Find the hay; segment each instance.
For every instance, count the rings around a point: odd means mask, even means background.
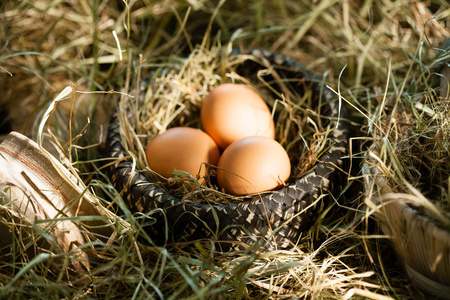
[[[76,87],[73,115],[70,101],[59,103],[51,119],[51,129],[72,164],[91,191],[105,207],[121,213],[128,227],[119,226],[110,241],[94,244],[100,255],[91,262],[91,285],[74,286],[60,278],[58,272],[64,271],[64,264],[57,271],[48,269],[48,259],[54,252],[45,253],[36,260],[31,260],[18,248],[0,263],[0,294],[22,299],[39,298],[240,298],[270,299],[295,298],[312,299],[367,298],[373,299],[427,297],[401,272],[385,236],[374,229],[373,216],[377,207],[364,206],[362,201],[358,161],[364,154],[358,150],[358,141],[365,141],[386,120],[385,105],[394,106],[406,89],[412,95],[425,91],[417,85],[417,91],[411,92],[408,86],[412,77],[409,68],[421,53],[421,62],[433,62],[435,50],[450,34],[448,19],[450,8],[447,2],[389,1],[259,1],[224,1],[211,23],[211,35],[225,45],[231,41],[235,47],[265,49],[294,58],[325,78],[325,82],[335,89],[351,107],[351,121],[358,128],[363,128],[363,132],[355,131],[356,138],[352,141],[355,172],[349,178],[349,183],[337,197],[336,204],[339,208],[333,215],[324,212],[296,248],[286,252],[261,253],[258,247],[227,253],[219,253],[208,241],[155,247],[142,229],[142,223],[153,221],[145,215],[132,216],[120,196],[120,192],[113,189],[101,168],[112,160],[98,160],[105,136],[101,134],[115,105],[108,91],[116,90],[127,99],[139,80],[147,75],[145,71],[170,57],[177,58],[189,56],[195,47],[202,44],[208,25],[217,5],[214,1],[51,1],[36,0],[19,2],[1,1],[0,60],[0,106],[7,110],[11,128],[36,139],[38,124],[50,101],[73,81]],[[52,152],[54,140],[45,133],[44,146]],[[209,50],[214,43],[211,39],[205,41],[205,48]],[[69,136],[68,123],[72,122],[72,136]],[[426,110],[414,108],[420,114]]]

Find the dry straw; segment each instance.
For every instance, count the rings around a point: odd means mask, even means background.
[[[294,249],[262,253],[258,246],[222,254],[209,243],[182,243],[155,247],[142,228],[142,224],[153,221],[144,214],[133,216],[120,196],[103,172],[102,166],[113,161],[99,158],[104,139],[100,124],[107,124],[109,113],[115,105],[110,94],[98,94],[93,91],[121,90],[123,99],[138,96],[130,92],[150,68],[166,67],[167,57],[172,57],[182,65],[195,47],[202,44],[207,29],[225,45],[232,40],[235,47],[260,48],[292,57],[317,73],[325,75],[325,81],[365,117],[354,111],[350,119],[359,129],[366,123],[370,137],[380,127],[376,137],[378,148],[397,150],[397,142],[414,140],[392,139],[388,118],[385,108],[392,109],[401,98],[436,99],[431,90],[410,83],[426,73],[430,54],[450,33],[448,22],[450,7],[446,1],[300,1],[296,0],[274,1],[223,1],[217,11],[217,1],[149,1],[26,0],[22,1],[1,1],[0,58],[0,104],[8,109],[12,128],[36,138],[39,123],[49,104],[72,81],[78,90],[91,92],[87,94],[76,93],[72,117],[70,101],[59,102],[49,122],[57,144],[63,145],[64,155],[102,206],[122,213],[124,223],[112,218],[116,231],[107,242],[99,241],[93,244],[99,255],[90,261],[89,284],[74,285],[64,279],[65,265],[75,257],[73,253],[59,254],[51,250],[33,260],[22,250],[27,246],[17,237],[11,252],[0,260],[0,294],[20,299],[78,298],[189,299],[349,299],[426,298],[422,291],[413,286],[399,269],[385,235],[379,234],[373,228],[372,217],[383,208],[368,200],[369,209],[362,204],[360,178],[354,175],[336,200],[337,210],[332,216],[328,207]],[[444,108],[443,103],[413,101],[420,106],[410,105],[406,111],[414,112],[430,125],[422,126],[421,137],[434,137],[425,130],[433,130],[439,142],[449,125],[436,126],[439,115],[429,116],[430,109]],[[378,151],[376,164],[395,189],[409,181],[417,191],[423,191],[407,176],[415,171],[404,167],[403,182],[389,162],[394,156]],[[145,144],[145,136],[158,134],[142,127],[136,136],[130,137],[135,145]],[[64,262],[56,270],[49,267],[49,258],[57,256]],[[367,138],[365,133],[357,132],[352,145]],[[416,48],[424,41],[422,60],[418,58]],[[417,73],[407,72],[411,65],[424,67]],[[7,220],[7,226],[16,225],[13,212]],[[134,149],[136,162],[145,162],[138,155],[142,150]],[[353,158],[361,158],[363,154],[353,147]],[[439,163],[434,163],[430,171],[439,174]],[[206,40],[203,49],[210,49],[211,40]],[[42,146],[51,151],[45,142],[54,140],[46,137]],[[71,122],[74,139],[67,133]],[[413,120],[411,113],[407,119],[400,115],[398,120]],[[430,149],[430,161],[438,161]],[[401,191],[412,198],[407,188]],[[415,161],[415,157],[400,158]],[[442,196],[449,191],[439,190]],[[385,136],[387,144],[380,143]]]

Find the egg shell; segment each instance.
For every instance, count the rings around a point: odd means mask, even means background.
[[[247,86],[240,84],[226,83],[218,86],[209,92],[205,98],[201,108],[201,120],[203,128],[215,141],[222,150],[233,142],[249,136],[262,136],[274,139],[275,135],[275,128],[270,109],[258,93]]]
[[[225,192],[236,195],[245,195],[272,190],[280,187],[283,183],[289,179],[291,168],[290,160],[288,155],[284,148],[275,140],[265,137],[248,137],[233,143],[226,148],[219,159],[217,171],[217,180],[219,187],[224,189]]]
[[[213,139],[207,134],[201,130],[188,127],[176,127],[169,129],[150,141],[146,148],[146,155],[148,163],[151,169],[164,177],[171,177],[173,170],[181,170],[189,173],[195,178],[198,173],[201,178],[206,175],[207,169],[204,163],[216,165],[220,156],[219,150]]]

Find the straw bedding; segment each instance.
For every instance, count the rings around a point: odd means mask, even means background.
[[[318,212],[330,198],[330,194],[337,193],[343,179],[344,157],[347,153],[347,147],[349,135],[348,124],[345,120],[345,109],[340,107],[338,99],[322,82],[320,78],[304,69],[300,64],[286,57],[256,50],[245,53],[234,50],[229,56],[258,57],[258,61],[251,59],[244,59],[236,71],[244,76],[258,73],[258,71],[273,68],[277,70],[277,74],[301,96],[312,92],[312,98],[320,112],[322,121],[327,124],[330,132],[328,145],[309,172],[285,188],[248,200],[223,204],[210,201],[201,202],[178,198],[163,190],[158,183],[150,180],[141,171],[132,169],[134,165],[131,159],[120,160],[114,167],[112,171],[113,182],[118,190],[123,192],[123,196],[133,212],[149,214],[155,222],[147,227],[150,234],[156,241],[165,242],[167,237],[171,241],[193,240],[206,238],[216,240],[225,249],[232,245],[252,244],[256,241],[262,241],[267,250],[290,247],[298,241],[304,231],[308,231]],[[110,126],[108,139],[110,155],[116,158],[123,158],[127,156],[121,136],[121,126],[120,119],[117,113]],[[272,88],[276,88],[276,79],[269,73],[266,82],[272,82]],[[131,113],[128,118],[134,118]]]
[[[409,249],[404,253],[441,247],[427,240],[443,228],[433,222],[426,234],[420,235],[429,219],[411,203],[411,195],[402,190],[397,200],[376,188],[392,166],[375,161],[368,166],[383,173],[369,178],[378,183],[374,188],[375,196],[365,199],[368,208],[361,197],[360,176],[334,175],[328,178],[347,180],[341,187],[346,192],[338,195],[339,209],[328,210],[308,221],[306,213],[301,214],[302,224],[316,222],[292,249],[261,254],[257,246],[229,253],[203,247],[213,245],[207,240],[201,243],[175,243],[155,248],[138,222],[151,223],[159,216],[153,205],[144,210],[134,207],[135,215],[130,215],[101,167],[109,159],[109,154],[99,157],[106,139],[102,125],[109,123],[110,111],[115,111],[116,90],[126,93],[142,78],[147,78],[147,70],[152,63],[169,57],[189,55],[193,47],[202,42],[206,31],[210,41],[229,43],[236,47],[256,47],[291,56],[318,74],[325,74],[327,82],[338,90],[357,111],[348,108],[349,119],[359,130],[350,144],[354,158],[359,159],[367,149],[356,150],[358,140],[367,140],[366,124],[388,122],[391,115],[387,110],[376,110],[375,106],[387,102],[390,108],[424,90],[419,86],[429,74],[410,72],[409,66],[420,64],[426,70],[437,46],[450,35],[449,1],[190,1],[51,1],[35,0],[31,1],[1,1],[2,12],[0,86],[2,92],[0,112],[4,134],[14,129],[36,139],[39,122],[51,99],[73,82],[77,93],[58,104],[47,129],[44,148],[53,151],[55,141],[61,144],[61,151],[51,152],[73,167],[101,203],[98,207],[115,208],[115,203],[124,208],[124,221],[110,216],[115,231],[107,243],[97,241],[76,247],[83,250],[94,245],[102,257],[91,261],[90,282],[80,286],[64,280],[67,263],[78,259],[74,253],[63,254],[45,250],[39,262],[23,251],[38,246],[18,235],[11,241],[16,247],[5,248],[1,268],[0,297],[20,299],[41,298],[143,298],[280,299],[435,299],[423,294],[414,280],[410,282],[399,268],[385,235],[379,235],[371,216],[395,228],[403,228],[401,239]],[[144,175],[142,184],[155,186],[166,195],[164,188],[149,180],[147,169],[133,156],[132,164],[120,164],[121,170],[140,170],[135,176]],[[130,158],[129,144],[123,136],[128,124],[121,119],[119,141],[125,150],[117,153],[120,157]],[[166,227],[162,216],[150,229],[160,230],[157,234],[165,241]],[[422,230],[416,230],[400,221],[401,213],[411,217]],[[116,181],[117,186],[140,191],[139,184],[131,186],[123,178]],[[423,265],[439,268],[449,264],[443,258]],[[50,269],[48,261],[56,256],[66,263]],[[446,144],[443,138],[428,140],[430,148]],[[21,220],[0,216],[9,228]],[[338,193],[340,182],[332,181],[333,197]],[[392,203],[391,213],[377,200]],[[152,200],[142,192],[141,205]],[[138,195],[132,197],[130,207],[139,203]],[[432,191],[450,190],[447,183]],[[301,165],[306,170],[313,171],[314,159],[311,165]],[[360,171],[359,161],[353,161],[354,170]],[[402,182],[388,187],[395,192]],[[170,190],[170,195],[178,200],[182,197]],[[126,188],[123,200],[129,199],[130,192]],[[291,186],[304,174],[292,178]],[[179,232],[171,233],[169,239],[174,240]],[[172,231],[177,220],[168,222]],[[322,162],[324,151],[316,151]],[[36,238],[45,239],[49,236],[41,233]],[[300,159],[291,155],[297,167]],[[136,243],[138,238],[152,245]],[[418,268],[414,275],[427,273]],[[448,124],[441,133],[450,133]],[[84,219],[72,218],[79,225]],[[412,242],[421,236],[424,242]],[[214,233],[210,233],[214,240],[220,240]],[[324,110],[322,119],[329,120]]]

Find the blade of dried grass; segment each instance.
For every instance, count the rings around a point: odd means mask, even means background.
[[[346,300],[354,298],[356,296],[360,296],[366,298],[364,299],[383,300],[390,300],[395,298],[385,296],[378,294],[365,290],[358,288],[353,288],[346,292],[343,298],[342,299]]]

